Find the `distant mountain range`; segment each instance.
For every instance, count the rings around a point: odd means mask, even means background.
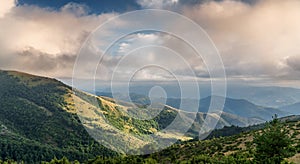
[[[240,99],[244,99],[250,102],[260,106],[268,107],[279,108],[283,106],[291,105],[300,101],[300,89],[294,88],[283,87],[271,86],[254,86],[238,85],[229,84],[227,87],[227,98]],[[130,93],[134,93],[138,95],[148,95],[151,88],[157,84],[145,84],[132,84],[129,89]],[[168,97],[177,99],[181,97],[180,88],[176,85],[172,83],[170,84],[163,83],[157,85],[163,87],[168,95]],[[206,98],[204,97],[212,96],[211,94],[210,85],[205,85],[201,84],[199,91],[201,98]],[[122,85],[117,88],[120,92],[120,94],[124,93],[124,88]],[[109,93],[112,91],[107,87],[106,89],[102,89],[102,93],[104,92]],[[183,84],[188,90],[193,90],[193,88],[189,88],[188,84]],[[100,91],[97,92],[100,93]],[[188,97],[183,97],[186,98]]]
[[[277,114],[280,117],[285,117],[283,116],[291,115],[291,113],[274,108],[259,106],[252,103],[246,100],[242,99],[237,99],[227,98],[226,97],[223,111],[227,113],[233,114],[241,117],[250,118],[256,118],[262,120],[271,120],[273,115]],[[207,98],[202,99],[201,98],[199,111],[202,112],[207,112],[208,110],[209,104],[210,106],[211,97],[207,97]],[[217,99],[222,99],[219,97],[213,97]]]
[[[281,110],[284,111],[297,115],[300,115],[300,102],[297,103],[285,106],[280,107]]]
[[[289,105],[300,102],[300,89],[294,88],[282,87],[266,86],[262,87],[252,86],[245,86],[241,85],[243,86],[229,86],[227,89],[227,96],[232,98],[245,99],[255,104],[262,106],[270,107],[279,108],[283,106]]]
[[[242,99],[225,98],[218,96],[214,96],[215,100],[215,103],[221,102],[223,101],[220,100],[225,99],[225,102],[223,112],[234,115],[239,117],[246,118],[256,119],[258,123],[259,122],[263,122],[269,120],[271,120],[273,115],[277,114],[280,117],[291,115],[296,113],[283,109],[272,108],[270,107],[265,107],[254,104],[246,100]],[[120,93],[116,95],[118,96],[117,97],[127,101],[130,100],[135,103],[140,104],[146,105],[151,103],[150,99],[146,96],[141,95],[133,93],[130,94],[130,99]],[[209,109],[211,101],[212,96],[207,96],[209,97],[204,98],[199,101],[199,107],[198,112],[205,113],[207,113]],[[166,104],[175,108],[181,109],[180,108],[181,99],[177,98],[169,98],[166,100]],[[97,93],[100,95],[104,95],[110,97],[112,96],[111,93]],[[191,100],[185,99],[185,101],[193,101]]]

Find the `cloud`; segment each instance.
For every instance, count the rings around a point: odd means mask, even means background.
[[[69,74],[71,72],[67,72],[73,67],[73,65],[75,61],[76,57],[75,55],[65,54],[60,54],[55,56],[51,54],[48,54],[44,52],[42,52],[31,47],[28,47],[28,48],[22,51],[18,52],[18,56],[14,61],[15,65],[15,69],[24,69],[23,66],[26,65],[27,72],[28,71],[33,72],[37,72],[37,69],[40,74],[49,74],[51,71],[53,75],[60,76],[64,77],[64,76]]]
[[[4,16],[5,16],[5,14],[9,13],[14,6],[15,8],[16,3],[15,0],[0,0],[0,5],[1,3],[0,8],[0,18]]]
[[[50,76],[54,77],[63,76],[71,77],[74,61],[78,51],[84,41],[91,31],[92,31],[100,24],[117,14],[112,13],[97,15],[87,15],[88,11],[86,6],[73,3],[69,3],[64,6],[58,11],[47,8],[42,8],[35,6],[29,6],[27,5],[10,8],[9,14],[4,15],[0,20],[0,25],[1,29],[0,34],[0,46],[1,50],[0,55],[0,69],[15,69],[31,73],[40,74],[46,76]]]
[[[155,43],[157,44],[161,43],[163,38],[161,38],[159,34],[155,33],[148,33],[150,34],[142,33],[138,33],[134,34],[126,36],[126,38],[122,39],[125,41],[118,43],[116,43],[118,47],[118,53],[124,54],[122,53],[127,52],[130,50],[132,50],[138,48],[142,46],[151,45]]]
[[[198,23],[209,35],[215,43],[221,54],[228,78],[255,79],[299,79],[300,51],[300,1],[296,0],[283,1],[277,0],[257,0],[251,3],[231,0],[215,1],[203,1],[197,3],[169,0],[158,1],[154,0],[140,0],[136,2],[144,8],[174,9]],[[70,3],[57,10],[32,6],[15,6],[15,1],[8,0],[1,2],[0,13],[0,69],[16,69],[32,73],[55,77],[71,77],[74,62],[78,51],[87,37],[96,27],[110,18],[119,14],[113,13],[96,15],[91,14],[87,6],[74,3]],[[127,36],[115,43],[108,53],[109,55],[104,57],[103,62],[100,68],[107,80],[113,71],[113,66],[124,60],[126,64],[122,65],[116,73],[120,80],[125,77],[141,64],[148,64],[152,62],[170,69],[185,79],[189,79],[194,75],[187,73],[190,68],[183,62],[188,63],[198,78],[209,78],[205,63],[193,50],[190,46],[177,38],[163,33],[155,32],[139,32]],[[107,41],[124,28],[131,28],[125,22],[118,22],[112,30],[107,29],[99,40],[93,40],[98,47],[88,49],[82,54],[94,54],[82,59],[88,65],[97,61],[99,53],[102,49],[101,43]],[[164,70],[149,68],[136,74],[136,79],[160,79],[165,80],[173,77]],[[151,46],[134,52],[126,59],[122,58],[125,53],[143,46]],[[183,25],[165,21],[173,28],[183,30]],[[181,58],[176,57],[172,51],[179,53]],[[94,71],[94,68],[89,68],[84,72]],[[150,23],[155,23],[155,18],[151,18]],[[164,49],[157,46],[166,47]]]
[[[286,58],[286,64],[295,71],[299,71],[300,73],[300,55],[296,55],[298,56],[291,56],[290,58],[290,56]]]
[[[170,81],[179,79],[184,80],[190,80],[194,77],[207,77],[208,75],[202,60],[193,50],[190,46],[183,42],[178,38],[162,32],[148,32],[140,32],[129,35],[116,42],[104,56],[98,70],[97,76],[104,80],[109,80],[113,74],[120,81],[124,80],[131,75],[134,80],[166,80]]]
[[[61,11],[67,13],[72,13],[76,15],[78,17],[87,15],[89,11],[89,7],[83,4],[73,3],[75,2],[71,2],[67,4],[61,8]]]
[[[162,9],[166,9],[174,7],[178,2],[178,0],[137,0],[137,3],[141,5],[142,8]]]
[[[182,13],[195,21],[206,30],[220,51],[223,59],[228,76],[244,76],[277,78],[289,76],[291,78],[295,77],[294,72],[287,68],[288,65],[295,69],[295,65],[299,64],[289,62],[285,63],[286,58],[291,55],[299,57],[300,48],[298,43],[300,42],[300,24],[298,20],[300,19],[300,1],[294,0],[285,1],[275,0],[259,0],[252,4],[246,3],[241,1],[225,0],[220,2],[212,1],[193,6],[185,6]],[[299,62],[297,60],[292,61]]]

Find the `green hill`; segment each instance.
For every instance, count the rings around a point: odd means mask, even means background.
[[[104,156],[111,156],[117,154],[96,143],[88,134],[82,125],[78,117],[72,110],[67,108],[67,103],[64,98],[69,92],[71,88],[54,79],[35,76],[17,72],[0,71],[0,78],[1,83],[0,88],[0,125],[2,128],[0,135],[0,159],[6,159],[23,160],[32,163],[44,160],[49,160],[56,156],[59,158],[65,156],[71,159],[86,160],[100,154]]]

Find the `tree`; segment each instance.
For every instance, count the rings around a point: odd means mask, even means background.
[[[274,116],[272,121],[268,122],[266,128],[261,131],[263,132],[258,132],[254,135],[254,139],[253,142],[256,146],[255,152],[254,155],[254,161],[258,163],[271,163],[280,164],[284,159],[293,155],[293,151],[292,153],[289,148],[290,148],[293,143],[288,130],[281,121],[277,119],[277,115]]]

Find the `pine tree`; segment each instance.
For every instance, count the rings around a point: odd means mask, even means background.
[[[276,114],[274,118],[273,116],[273,120],[268,123],[267,124],[266,128],[261,131],[263,132],[258,132],[255,134],[253,142],[256,146],[256,148],[254,156],[254,161],[258,163],[270,163],[279,164],[286,158],[292,155],[293,154],[289,149],[291,146],[293,142],[290,136],[289,137],[289,132],[288,130],[281,121],[277,119],[277,115]]]

